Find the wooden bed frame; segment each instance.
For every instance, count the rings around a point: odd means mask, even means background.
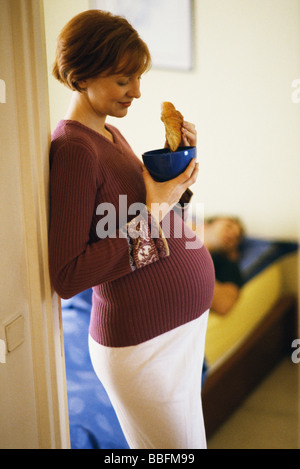
[[[241,403],[283,356],[292,353],[291,344],[297,335],[297,299],[293,296],[285,296],[280,299],[249,337],[243,345],[219,367],[208,376],[205,382],[202,394],[203,410],[207,436],[209,438]]]

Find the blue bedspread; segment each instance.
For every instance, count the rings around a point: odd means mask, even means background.
[[[64,338],[65,348],[68,399],[71,445],[71,449],[128,449],[128,446],[106,392],[96,376],[93,370],[88,351],[88,332],[91,304],[92,290],[88,290],[71,299],[62,301]],[[252,238],[246,238],[242,246],[242,253],[240,265],[244,278],[244,282],[248,281],[264,269],[272,262],[286,254],[297,250],[297,243],[282,243]]]
[[[71,449],[127,449],[128,445],[124,437],[115,413],[105,390],[95,374],[90,359],[88,349],[88,333],[91,305],[91,289],[67,301],[63,301],[63,322],[67,383],[67,387],[71,445]]]

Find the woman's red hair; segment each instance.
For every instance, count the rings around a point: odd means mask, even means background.
[[[99,10],[88,10],[72,18],[62,30],[58,38],[55,62],[53,68],[53,75],[61,82],[73,90],[82,91],[78,82],[101,75],[118,74],[129,76],[137,73],[141,75],[151,67],[151,57],[148,47],[125,18]]]

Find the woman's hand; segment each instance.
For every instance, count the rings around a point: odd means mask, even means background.
[[[146,201],[147,207],[151,210],[151,214],[159,221],[161,221],[173,207],[177,204],[181,197],[188,187],[195,183],[197,179],[199,171],[199,163],[196,162],[196,158],[194,158],[184,172],[174,179],[164,182],[156,182],[151,176],[147,169],[144,167],[143,172],[143,176],[146,188]]]
[[[195,125],[191,123],[184,121],[182,127],[182,143],[181,141],[182,146],[196,146],[197,144],[197,133]]]
[[[184,121],[182,125],[181,134],[182,132],[182,137],[181,141],[180,146],[196,146],[197,144],[197,133],[195,125],[186,121]],[[165,148],[169,148],[167,140],[165,143]]]

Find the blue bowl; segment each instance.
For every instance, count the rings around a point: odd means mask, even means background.
[[[179,147],[177,151],[172,152],[167,148],[150,151],[146,152],[142,155],[143,161],[150,174],[156,181],[161,182],[167,181],[175,178],[183,172],[184,172],[191,160],[197,156],[197,151],[195,146],[188,146],[184,147]]]

